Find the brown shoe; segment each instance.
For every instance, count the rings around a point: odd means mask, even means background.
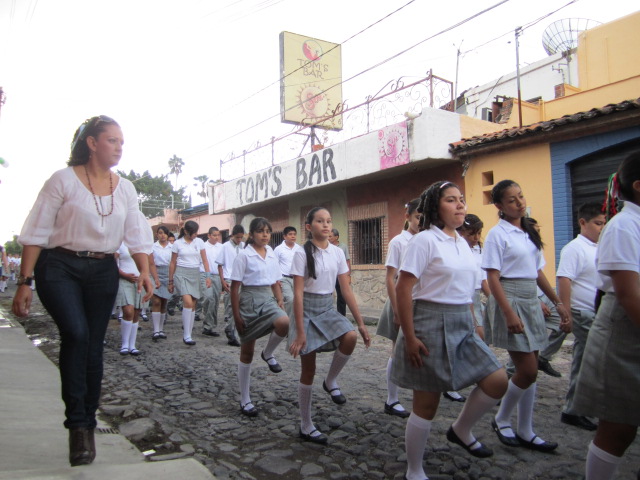
[[[92,428],[87,430],[89,449],[91,453],[91,461],[92,463],[95,459],[96,455],[95,438],[95,428]]]
[[[92,463],[93,459],[90,443],[88,429],[86,428],[71,428],[69,431],[69,459],[71,466],[86,465]]]

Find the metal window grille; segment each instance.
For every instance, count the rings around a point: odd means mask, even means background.
[[[383,235],[383,221],[384,217],[378,217],[359,220],[349,221],[351,236],[352,263],[360,265],[375,265],[382,264],[383,252],[383,243],[382,239]]]
[[[270,239],[269,245],[274,249],[284,241],[284,236],[282,231],[278,232],[272,232]]]

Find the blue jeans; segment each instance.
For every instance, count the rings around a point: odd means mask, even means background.
[[[59,359],[59,365],[62,387],[62,398],[65,404],[65,428],[95,428],[96,424],[95,414],[98,407],[103,373],[103,344],[107,326],[118,288],[118,269],[113,256],[102,259],[82,258],[51,250],[42,250],[35,267],[36,288],[40,300],[53,319],[59,329],[61,340]]]

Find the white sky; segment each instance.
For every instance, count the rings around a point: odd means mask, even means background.
[[[122,125],[126,148],[118,169],[158,175],[169,172],[167,161],[175,154],[186,162],[178,182],[191,188],[195,176],[219,177],[219,159],[292,130],[279,122],[279,33],[285,30],[339,44],[410,1],[366,2],[362,0],[327,0],[315,3],[287,0],[0,0],[0,82],[7,99],[0,112],[0,156],[8,162],[8,168],[0,168],[0,204],[3,214],[0,224],[0,244],[17,234],[43,183],[54,171],[65,167],[73,132],[84,119],[99,114],[110,115]],[[390,81],[404,75],[410,82],[425,77],[430,67],[435,75],[455,81],[457,44],[464,52],[510,31],[505,37],[464,55],[460,61],[458,93],[515,70],[513,30],[557,9],[571,0],[510,0],[496,8],[343,85],[343,96],[351,105],[360,103]],[[501,0],[416,1],[342,45],[343,75],[346,79],[494,4]],[[527,29],[520,38],[521,66],[546,57],[541,42],[543,30],[557,19],[584,18],[606,22],[634,12],[633,3],[623,0],[580,0]],[[260,127],[226,140],[252,125],[275,116]],[[298,155],[304,139],[300,138],[289,159]],[[194,205],[203,202],[192,189]]]

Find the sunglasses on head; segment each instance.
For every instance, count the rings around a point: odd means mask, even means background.
[[[107,116],[103,115],[99,115],[88,119],[83,122],[78,129],[78,133],[76,137],[72,143],[71,150],[72,152],[78,143],[83,140],[88,136],[87,133],[93,128],[97,127],[101,123],[116,123],[113,119]]]

